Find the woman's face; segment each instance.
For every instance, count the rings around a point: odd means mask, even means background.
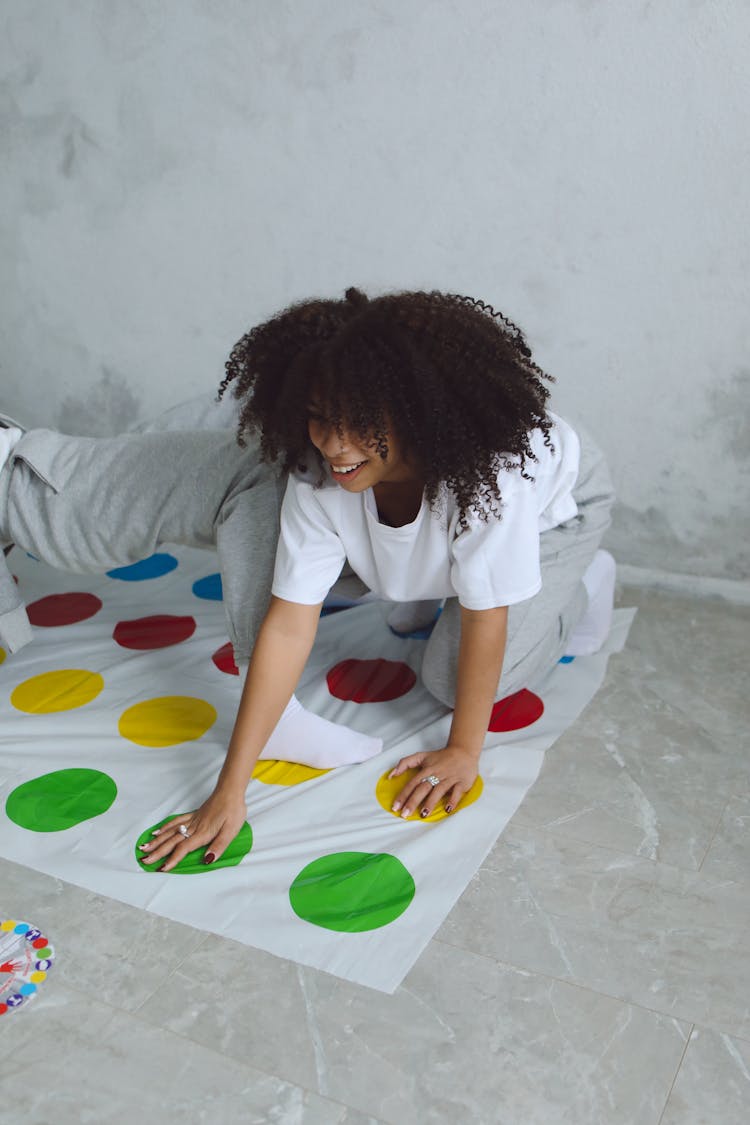
[[[417,474],[400,447],[394,435],[390,431],[385,434],[388,451],[385,461],[379,454],[375,441],[369,441],[344,429],[338,430],[326,417],[323,408],[313,400],[308,407],[308,431],[311,442],[318,449],[326,464],[331,478],[348,491],[361,492],[382,483],[405,483],[417,480]]]

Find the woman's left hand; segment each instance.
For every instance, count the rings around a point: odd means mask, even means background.
[[[394,778],[410,769],[418,769],[417,774],[407,782],[396,798],[392,806],[394,812],[400,811],[403,818],[409,817],[418,807],[422,817],[428,816],[442,798],[447,813],[454,811],[463,795],[473,786],[478,774],[479,754],[470,752],[460,747],[450,745],[438,751],[422,751],[401,759],[388,776]]]

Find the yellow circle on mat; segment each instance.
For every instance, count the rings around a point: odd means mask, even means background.
[[[266,784],[285,786],[294,786],[330,772],[330,769],[319,769],[287,761],[267,759],[258,762],[252,774],[252,778]]]
[[[87,704],[97,697],[104,687],[104,680],[100,674],[80,669],[66,669],[39,674],[23,682],[11,693],[11,703],[17,709],[28,713],[43,714],[72,710]]]
[[[417,770],[411,769],[391,780],[386,772],[379,780],[376,787],[376,797],[381,806],[392,815],[401,819],[401,811],[393,812],[392,805],[397,795],[409,780],[417,775]],[[406,820],[411,821],[416,820],[422,823],[433,823],[449,816],[454,816],[468,806],[478,800],[483,791],[483,781],[479,775],[471,788],[463,797],[452,814],[446,813],[442,799],[436,806],[430,815],[424,818],[420,816],[421,804]],[[424,766],[418,771],[423,775],[428,774]]]
[[[17,924],[15,920],[4,920],[0,925],[0,930],[7,932],[15,929],[15,927]]]
[[[2,664],[6,658],[6,654],[4,649],[0,648],[0,664]]]
[[[42,982],[46,979],[47,973],[44,971],[36,971],[31,973],[29,978],[30,982],[34,983],[38,983]]]
[[[144,701],[131,707],[121,715],[118,725],[119,733],[128,740],[139,745],[151,747],[164,747],[200,738],[216,721],[217,713],[214,707],[207,702],[198,698],[181,696],[167,696]]]

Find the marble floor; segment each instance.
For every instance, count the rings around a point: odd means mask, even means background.
[[[5,1125],[237,1122],[318,1125],[410,1122],[513,1125],[745,1125],[750,1116],[750,796],[748,761],[750,610],[717,602],[625,589],[619,602],[640,607],[625,652],[612,658],[604,687],[574,726],[549,750],[541,778],[397,994],[386,996],[93,894],[5,861],[0,864],[0,914],[45,926],[57,950],[54,973],[32,1004],[2,1019],[3,1064],[0,1073],[0,1121]]]

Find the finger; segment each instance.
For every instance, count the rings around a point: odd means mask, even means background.
[[[179,827],[180,824],[185,824],[188,828],[191,818],[195,816],[195,810],[177,815],[159,827],[153,830],[152,835],[156,837],[165,833],[169,830]]]
[[[409,769],[417,768],[423,764],[425,757],[425,753],[416,753],[401,759],[388,775],[390,779],[397,777]]]
[[[421,801],[429,799],[438,787],[433,787],[429,781],[419,777],[413,780],[411,791],[408,797],[402,801],[403,807],[401,814],[402,818],[407,818],[419,806]]]
[[[149,859],[158,857],[164,854],[178,842],[192,838],[196,831],[190,828],[188,837],[178,830],[181,825],[187,827],[183,818],[171,829],[162,831],[158,836],[139,845],[139,850],[147,855]]]
[[[406,810],[406,805],[412,806],[412,796],[422,783],[421,777],[417,776],[408,780],[397,795],[392,805],[392,811],[397,812],[403,808],[402,816],[410,814]]]
[[[427,796],[422,805],[420,811],[420,816],[424,818],[430,815],[443,797],[451,788],[444,783],[437,786],[432,787],[431,791]]]
[[[467,789],[458,782],[448,790],[444,796],[444,805],[446,813],[450,814],[457,808],[461,800]]]
[[[219,859],[238,834],[230,829],[223,828],[209,844],[203,856],[203,863],[208,865]]]

